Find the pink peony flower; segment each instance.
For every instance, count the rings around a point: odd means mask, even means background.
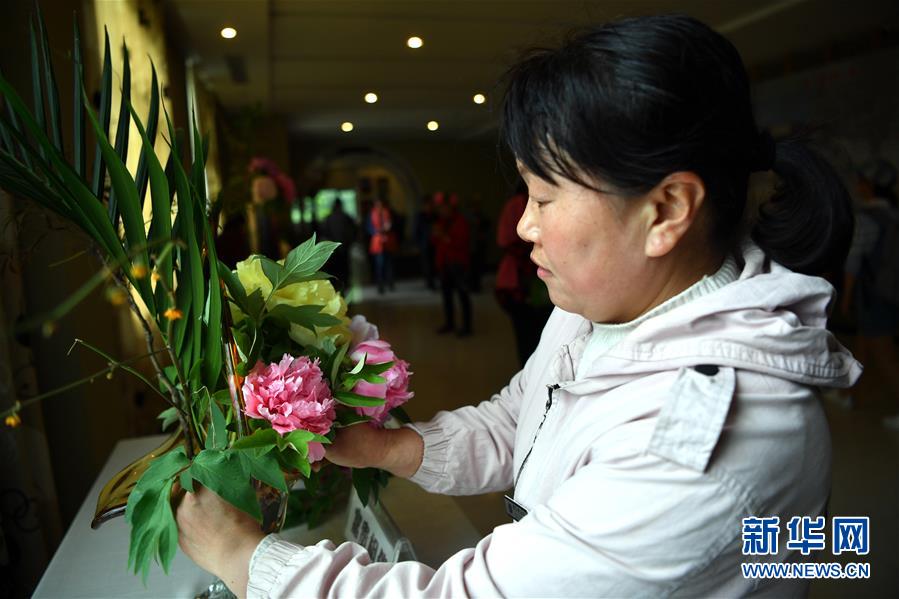
[[[357,344],[350,354],[352,360],[357,361],[366,355],[365,364],[381,364],[393,361],[393,366],[379,376],[385,379],[385,383],[371,383],[364,381],[360,381],[353,387],[352,392],[369,397],[381,398],[385,400],[384,405],[372,407],[359,407],[355,408],[358,413],[372,418],[372,423],[378,426],[382,425],[389,416],[389,410],[401,405],[413,397],[414,393],[408,390],[409,384],[409,378],[413,373],[408,370],[409,363],[396,357],[388,342],[381,340],[370,340]]]
[[[309,442],[308,445],[308,451],[307,460],[311,463],[319,461],[324,458],[325,454],[324,444],[316,442]]]
[[[276,431],[283,434],[300,429],[323,435],[328,433],[335,418],[335,403],[321,372],[318,359],[312,360],[304,356],[295,358],[285,353],[280,362],[265,365],[260,360],[242,383],[246,405],[245,412],[249,417],[269,420]],[[309,460],[315,461],[324,455],[324,449],[317,443],[310,443]]]
[[[352,345],[356,346],[364,342],[379,339],[379,331],[376,325],[369,323],[363,315],[354,315],[350,323],[349,327],[352,337]]]

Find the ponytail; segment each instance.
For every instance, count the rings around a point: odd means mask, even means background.
[[[758,217],[751,233],[752,238],[771,259],[794,271],[806,274],[818,275],[839,270],[847,256],[853,235],[854,221],[851,198],[836,171],[818,154],[796,139],[787,139],[775,143],[762,136],[760,155],[768,154],[771,168],[780,180],[770,200],[760,207]]]

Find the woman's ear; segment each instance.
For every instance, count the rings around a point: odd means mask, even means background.
[[[689,229],[696,221],[705,197],[705,187],[701,178],[694,173],[685,171],[670,174],[648,193],[646,206],[648,228],[645,243],[645,254],[649,257],[661,257],[672,251],[684,237]]]

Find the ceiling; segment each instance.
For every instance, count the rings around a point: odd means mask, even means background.
[[[184,41],[200,79],[217,95],[228,110],[258,104],[268,111],[284,115],[293,134],[316,139],[471,139],[491,135],[495,127],[496,81],[522,50],[539,44],[550,44],[571,28],[628,15],[668,12],[684,12],[711,24],[735,43],[749,67],[763,65],[849,37],[899,23],[899,3],[892,0],[604,0],[406,0],[171,0],[169,6],[189,39]],[[422,49],[407,48],[406,39],[414,34],[425,40]],[[218,34],[225,25],[237,28],[237,37],[228,41]],[[486,104],[476,106],[471,97],[478,92],[488,95]],[[378,94],[379,102],[367,105],[363,98],[369,90]],[[352,121],[355,130],[346,134],[339,129],[342,122]],[[428,131],[425,124],[432,119],[440,123],[438,131]]]

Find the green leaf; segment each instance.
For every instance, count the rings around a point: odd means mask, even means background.
[[[20,97],[6,79],[0,76],[0,92],[4,95],[8,105],[23,120],[23,125],[45,154],[54,169],[42,166],[44,173],[53,183],[62,196],[68,200],[66,204],[74,216],[77,223],[116,261],[124,261],[125,253],[114,230],[97,198],[87,188],[81,179],[71,168],[62,156],[57,153],[34,118],[28,111]],[[27,144],[20,146],[27,151],[33,151]],[[37,153],[32,154],[32,163]],[[9,132],[17,135],[16,131]]]
[[[123,165],[127,165],[128,138],[130,129],[129,109],[130,105],[130,84],[131,80],[129,55],[127,45],[123,42],[122,47],[123,53],[122,82],[120,106],[118,115],[119,117],[114,145],[114,150]],[[115,228],[118,224],[119,213],[118,202],[118,188],[114,185],[110,192],[108,208],[109,218]],[[131,186],[135,191],[138,207],[142,209],[143,198],[137,195],[137,187],[132,179]],[[149,266],[149,261],[144,263]]]
[[[101,82],[99,115],[104,137],[108,134],[111,112],[112,77],[111,54],[108,30],[104,27],[104,55]],[[105,184],[105,165],[99,139],[94,154],[95,159],[92,189],[96,198],[102,198]],[[79,88],[77,96],[82,96],[81,88]],[[88,108],[88,103],[84,102],[84,107]]]
[[[53,68],[45,23],[39,4],[36,3],[37,16],[44,68],[44,81],[47,97],[47,103],[49,111],[49,124],[54,146],[59,153],[63,153],[62,130],[58,89]]]
[[[262,295],[262,291],[257,288],[247,296],[247,310],[245,313],[250,320],[257,323],[261,320],[261,316],[265,305],[265,301]]]
[[[251,435],[242,437],[235,441],[232,447],[241,450],[254,448],[256,449],[265,448],[282,447],[281,435],[271,428],[266,429],[260,429],[256,431]]]
[[[85,111],[97,137],[103,157],[108,167],[113,189],[120,203],[120,209],[125,232],[126,244],[130,251],[137,254],[135,261],[149,267],[146,231],[134,181],[124,164],[106,138],[92,110],[88,104],[86,91],[82,89],[85,105]],[[138,290],[142,299],[151,313],[155,313],[154,300],[148,277],[136,280],[128,274],[132,282]]]
[[[203,381],[211,388],[217,387],[223,366],[223,353],[226,343],[223,338],[222,313],[228,306],[223,306],[222,287],[218,274],[217,266],[218,262],[215,247],[215,240],[210,225],[204,217],[202,221],[209,267],[209,276],[208,295],[204,317],[204,322],[206,326],[206,334],[204,346]]]
[[[151,88],[148,115],[146,121],[146,135],[150,148],[154,148],[155,141],[159,118],[159,99],[158,80],[155,66],[151,59]],[[142,152],[139,159],[136,177],[136,183],[138,190],[138,196],[142,203],[145,199],[148,181],[148,166],[147,162],[148,156]],[[170,221],[170,203],[169,201],[166,216],[166,220]],[[153,215],[156,216],[155,202],[154,205]],[[158,161],[156,154],[152,152],[154,158]],[[150,235],[151,241],[155,235]],[[151,232],[153,228],[151,223]]]
[[[179,480],[181,486],[185,491],[193,493],[194,492],[193,479],[191,475],[189,470],[185,470],[180,473]]]
[[[22,133],[22,129],[19,123],[15,112],[10,103],[5,101],[6,113],[9,120],[9,124],[3,124],[7,134],[10,135],[14,132]],[[28,169],[32,169],[31,159],[27,151],[19,147],[18,150],[18,154],[20,154],[22,162]],[[11,150],[10,153],[14,158],[16,156],[17,152]],[[0,78],[2,78],[2,71],[0,71]]]
[[[244,363],[247,362],[252,348],[253,342],[245,332],[237,327],[232,327],[232,335],[237,346],[239,356]]]
[[[196,118],[196,111],[193,109],[190,121],[192,138],[193,142],[192,147],[192,171],[191,175],[193,188],[202,202],[199,207],[205,215],[207,194],[205,169],[206,157],[206,144],[200,133]]]
[[[130,522],[133,510],[147,491],[157,488],[159,483],[173,478],[175,474],[189,465],[190,461],[187,457],[183,444],[170,451],[161,455],[152,461],[150,465],[141,477],[130,494],[125,513],[125,519]]]
[[[288,468],[300,472],[302,476],[308,478],[311,473],[311,466],[307,460],[308,450],[304,445],[306,452],[302,453],[295,451],[283,451],[279,456],[284,465]]]
[[[190,469],[191,476],[226,501],[259,521],[262,517],[254,489],[249,478],[246,474],[240,459],[234,451],[210,450],[206,449],[200,452],[194,459]]]
[[[73,19],[73,111],[73,165],[79,177],[84,178],[86,173],[86,163],[85,126],[82,96],[80,90],[83,83],[83,68],[80,37],[77,19]]]
[[[192,348],[192,354],[199,354],[202,346],[202,312],[205,302],[204,286],[206,280],[203,270],[198,235],[198,229],[195,218],[198,210],[185,172],[179,160],[175,159],[173,162],[176,187],[178,214],[177,218],[181,225],[178,231],[183,237],[187,249],[182,253],[181,272],[178,286],[183,286],[190,291],[191,314],[188,319],[185,311],[183,340]],[[175,133],[167,113],[166,117],[171,139],[175,139]]]
[[[173,406],[165,410],[158,415],[157,418],[162,421],[161,427],[163,431],[167,430],[174,423],[178,422],[179,418],[178,410]]]
[[[412,422],[411,418],[402,406],[397,406],[389,411],[390,414],[399,420],[402,424],[408,424]]]
[[[37,36],[35,32],[34,23],[30,23],[29,35],[31,54],[32,78],[33,108],[33,113],[38,126],[45,131],[45,121],[43,97],[41,78],[40,74],[41,66],[38,48]],[[46,156],[44,148],[39,148],[41,155]]]
[[[283,435],[284,440],[286,445],[292,446],[298,450],[301,446],[306,447],[309,442],[317,442],[325,444],[330,444],[330,440],[325,437],[306,430],[298,429]]]
[[[310,239],[295,248],[287,255],[280,279],[275,289],[301,281],[306,277],[313,275],[327,262],[333,252],[341,244],[328,241],[317,243],[314,233]]]
[[[171,506],[170,497],[174,481],[170,479],[159,484],[158,488],[146,493],[135,510],[132,522],[129,556],[129,568],[133,566],[135,574],[140,570],[143,583],[146,584],[151,559],[156,556],[166,574],[177,550],[177,527]]]
[[[316,331],[315,327],[327,328],[341,323],[341,320],[331,315],[320,312],[325,306],[315,305],[291,306],[284,304],[280,304],[267,311],[265,319],[269,318],[283,321],[301,326],[315,333]]]
[[[335,387],[337,383],[340,368],[347,353],[349,348],[350,343],[345,343],[333,357],[333,361],[330,370],[330,375],[331,386]]]
[[[337,410],[337,417],[334,423],[334,427],[341,428],[351,426],[365,422],[369,422],[371,418],[367,416],[361,415],[352,410],[340,409],[342,410]]]
[[[276,291],[282,278],[281,273],[283,267],[273,260],[264,256],[257,256],[255,259],[259,261],[262,269],[266,277],[273,286],[272,292]]]
[[[386,401],[382,398],[374,398],[346,391],[338,391],[334,393],[335,399],[340,403],[348,406],[357,407],[374,407],[383,405]]]
[[[211,412],[210,424],[207,433],[205,449],[223,449],[227,447],[228,443],[228,438],[224,414],[216,401],[210,401],[210,414]]]
[[[363,354],[360,358],[356,364],[349,372],[349,374],[358,374],[362,370],[365,365],[365,361],[367,357],[367,353],[363,352]]]
[[[367,506],[370,499],[371,500],[374,475],[374,469],[370,468],[359,469],[355,467],[352,471],[352,480],[353,486],[356,491],[360,501],[363,506]]]
[[[126,505],[125,518],[131,525],[131,539],[129,553],[129,568],[133,567],[135,572],[141,571],[144,584],[149,571],[150,561],[156,555],[166,573],[177,548],[177,530],[170,502],[171,491],[175,477],[190,464],[183,446],[179,446],[153,460],[130,494]]]
[[[289,489],[275,453],[271,451],[263,451],[256,449],[249,449],[237,452],[242,462],[243,467],[247,475],[274,488],[287,493]]]
[[[151,187],[152,215],[150,245],[157,244],[172,237],[171,220],[171,209],[168,182],[154,149],[153,143],[129,102],[128,107],[131,112],[142,141],[142,151],[140,160],[148,173]],[[164,252],[159,254],[155,267],[165,288],[173,289],[173,263],[171,251]],[[163,312],[168,302],[165,295],[157,296],[164,301],[156,306],[157,312]],[[142,192],[139,197],[143,197]]]
[[[218,273],[220,278],[225,284],[231,298],[242,312],[249,314],[247,293],[236,274],[230,270],[229,266],[218,260]]]

